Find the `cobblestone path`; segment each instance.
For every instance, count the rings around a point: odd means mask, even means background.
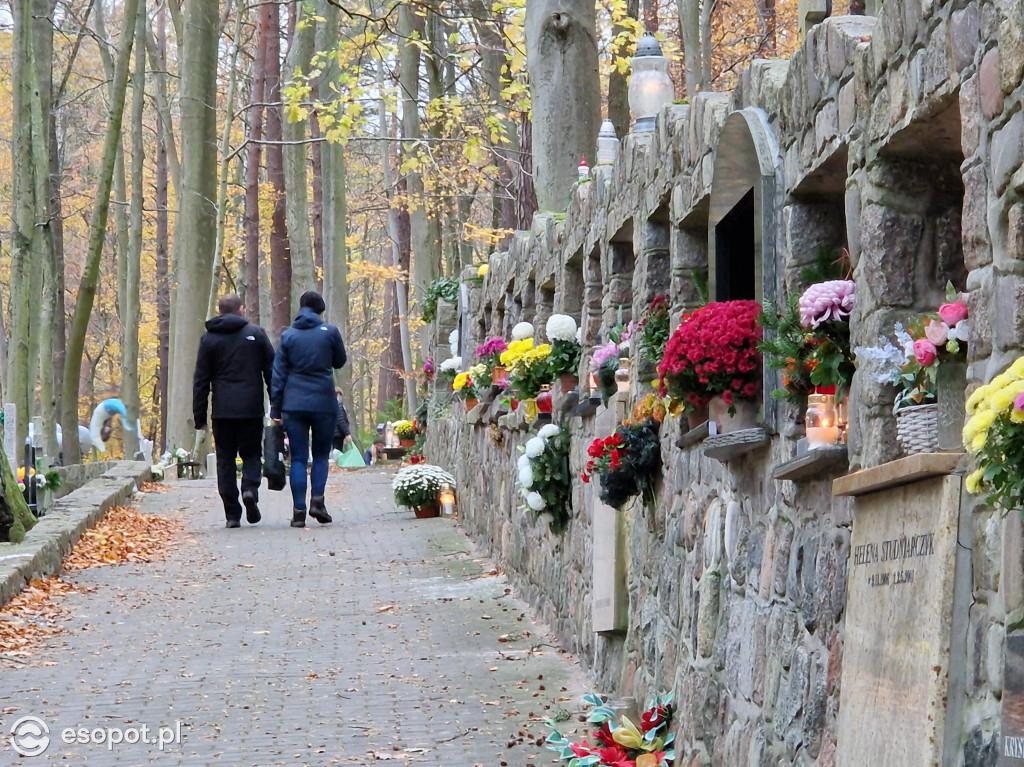
[[[65,635],[45,641],[26,666],[0,669],[0,703],[5,734],[19,717],[35,715],[48,725],[51,742],[42,756],[20,758],[6,739],[0,747],[0,764],[179,765],[435,765],[447,767],[552,765],[555,758],[539,744],[547,729],[535,719],[575,705],[586,684],[573,662],[547,643],[552,641],[454,523],[447,519],[419,520],[392,505],[389,472],[370,470],[331,475],[327,499],[335,524],[291,530],[289,495],[262,490],[263,523],[227,531],[213,481],[171,482],[172,492],[148,494],[136,505],[145,512],[182,516],[188,534],[164,562],[96,568],[64,576],[92,590],[61,598],[71,612]],[[127,740],[145,724],[150,738],[182,736],[179,743],[65,743],[66,730],[120,728]]]

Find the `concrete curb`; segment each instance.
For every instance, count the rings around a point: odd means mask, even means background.
[[[0,543],[0,606],[6,605],[13,597],[22,591],[29,580],[59,572],[64,558],[79,540],[85,530],[96,524],[110,508],[121,504],[133,494],[138,483],[150,479],[150,465],[146,462],[121,461],[112,464],[102,475],[57,501],[20,544]]]

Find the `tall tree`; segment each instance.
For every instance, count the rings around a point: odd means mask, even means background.
[[[296,108],[282,124],[286,216],[289,235],[292,291],[291,304],[292,312],[298,308],[298,298],[303,292],[315,288],[314,262],[309,219],[306,128],[308,114],[305,108]],[[285,75],[291,79],[291,87],[305,88],[313,52],[315,10],[310,6],[303,6],[296,11],[301,14],[296,22],[285,66]]]
[[[260,256],[260,226],[259,191],[262,150],[264,104],[266,85],[266,41],[269,24],[267,15],[261,6],[257,16],[257,29],[247,136],[244,205],[245,249],[245,302],[247,315],[253,323],[259,324],[261,308],[259,282]]]
[[[168,144],[173,145],[173,139],[165,122],[165,113],[160,110],[155,176],[156,235],[155,249],[158,338],[158,367],[156,387],[156,395],[159,406],[159,445],[166,445],[170,315],[169,267],[168,156]],[[161,4],[156,16],[156,56],[151,58],[157,71],[157,93],[160,94],[165,87],[166,53],[166,4]]]
[[[184,9],[184,21],[189,33],[183,39],[180,100],[182,155],[182,186],[174,239],[174,259],[175,301],[172,308],[172,325],[168,422],[169,445],[181,447],[193,443],[193,435],[189,423],[191,411],[191,379],[209,298],[216,231],[217,146],[216,89],[219,20],[217,0],[187,0]]]
[[[628,100],[628,73],[613,64],[608,82],[607,109],[608,117],[616,129],[617,136],[621,139],[629,132],[630,122],[630,114]],[[639,11],[639,0],[624,0],[616,9],[614,17],[612,52],[614,63],[617,64],[619,59],[629,55],[626,45],[627,41],[636,40],[636,22]]]
[[[85,266],[79,288],[77,301],[68,340],[67,359],[62,400],[62,432],[69,437],[63,443],[65,462],[74,463],[80,460],[79,442],[72,436],[78,433],[78,400],[82,361],[87,330],[98,286],[99,271],[105,236],[116,157],[119,148],[131,54],[135,33],[135,21],[140,0],[125,0],[123,10],[124,15],[109,107],[102,157],[99,168],[95,201],[90,220],[89,235]]]
[[[538,204],[543,210],[561,211],[566,207],[570,188],[577,178],[577,169],[581,157],[586,157],[590,166],[596,163],[596,141],[600,122],[601,104],[598,69],[595,4],[590,0],[534,0],[528,4],[526,18],[527,57],[533,108],[533,143],[534,175]]]
[[[285,177],[281,143],[282,135],[280,40],[281,36],[279,7],[271,2],[260,6],[260,14],[266,13],[267,30],[265,70],[266,82],[266,162],[268,179],[273,187],[274,199],[270,236],[270,296],[271,336],[275,341],[291,321],[291,270],[289,236],[285,210]]]

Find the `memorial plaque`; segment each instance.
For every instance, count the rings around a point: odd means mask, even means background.
[[[1024,763],[1024,634],[1007,635],[1005,656],[1004,689],[1001,703],[1002,713],[1001,739],[998,764],[1002,767],[1021,767]]]
[[[953,754],[944,756],[950,676],[950,647],[955,606],[956,538],[962,480],[959,475],[947,475],[857,496],[849,562],[846,630],[838,721],[837,767],[917,767],[946,764]]]
[[[592,627],[594,632],[600,633],[625,631],[628,626],[628,592],[626,582],[626,562],[624,521],[622,513],[600,501],[598,494],[597,480],[587,485],[588,505],[593,511],[592,531],[593,535],[592,560],[593,571],[592,612]],[[612,433],[620,421],[624,408],[621,393],[616,393],[609,401],[609,407],[598,414],[595,420],[596,433],[604,435]]]

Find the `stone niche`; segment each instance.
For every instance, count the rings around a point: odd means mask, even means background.
[[[959,454],[923,454],[838,479],[834,488],[841,494],[856,495],[847,596],[846,631],[838,720],[836,767],[915,767],[955,765],[964,690],[966,617],[970,602],[971,578],[969,551],[957,546],[962,479],[956,468]]]

